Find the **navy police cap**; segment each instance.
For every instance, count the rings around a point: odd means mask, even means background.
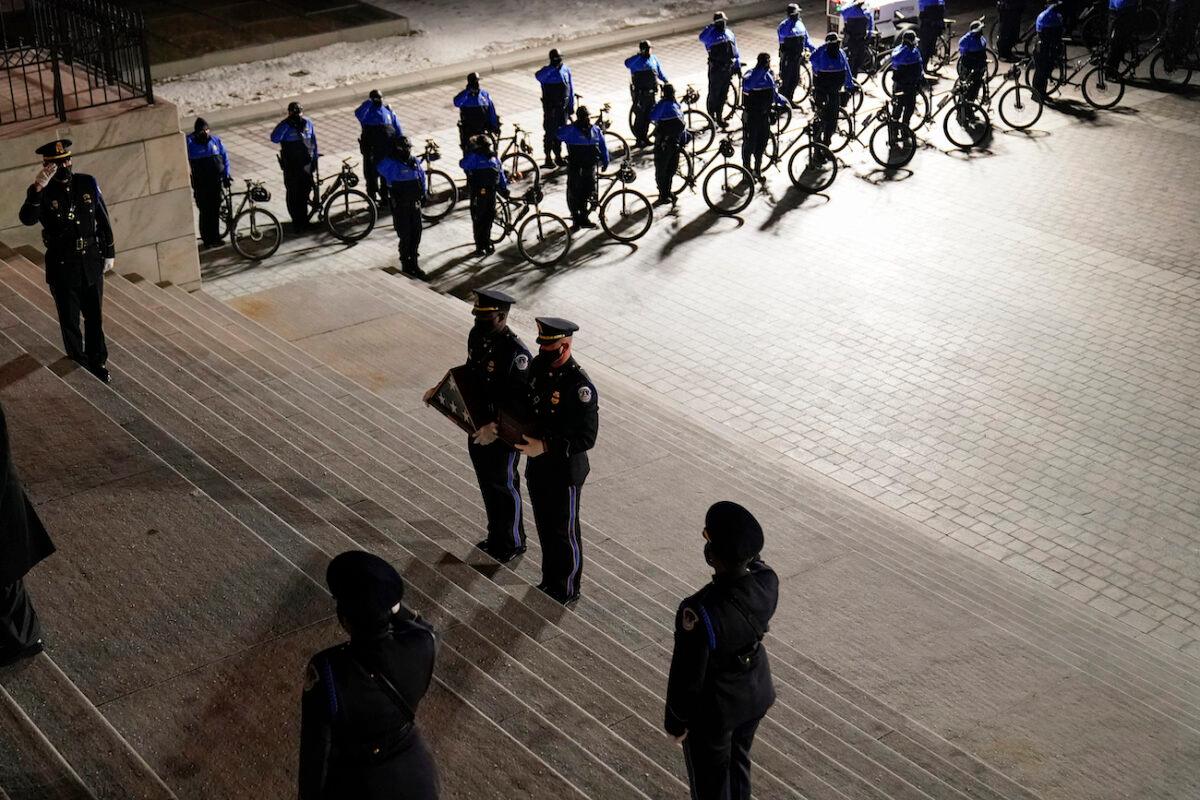
[[[35,152],[46,160],[61,160],[72,157],[71,151],[72,141],[67,139],[58,139],[37,148]]]
[[[476,298],[472,313],[477,315],[500,312],[507,312],[516,302],[515,298],[500,290],[488,289],[478,289],[474,291]]]
[[[359,624],[384,621],[390,614],[391,608],[402,601],[404,593],[404,581],[393,566],[379,556],[363,551],[346,551],[333,558],[327,567],[326,582],[337,603],[338,609],[342,615]]]
[[[548,317],[540,317],[535,319],[538,327],[538,335],[535,341],[540,344],[548,344],[568,337],[579,330],[579,326],[574,323],[564,319]]]

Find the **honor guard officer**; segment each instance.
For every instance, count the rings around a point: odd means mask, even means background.
[[[706,100],[707,111],[720,127],[726,127],[723,110],[729,91],[733,75],[739,73],[741,69],[740,56],[733,31],[728,28],[728,21],[724,12],[716,12],[713,16],[713,22],[701,31],[699,38],[706,48],[708,64],[708,92]]]
[[[751,749],[757,727],[776,699],[767,654],[762,642],[778,602],[778,577],[760,558],[764,532],[753,516],[738,504],[723,500],[711,506],[705,517],[704,558],[714,571],[712,582],[680,604],[675,621],[675,642],[668,680],[664,729],[682,745],[692,796],[698,800],[748,800],[751,796]]]
[[[581,490],[590,469],[587,451],[594,446],[598,431],[598,397],[595,387],[571,354],[573,335],[579,328],[573,323],[559,318],[537,318],[539,351],[530,368],[530,403],[538,438],[528,437],[516,448],[529,458],[526,468],[526,479],[542,553],[542,581],[537,588],[564,605],[577,601],[580,593],[583,562],[579,515]]]
[[[397,116],[384,101],[380,92],[372,89],[368,98],[354,112],[361,126],[359,142],[367,193],[382,206],[387,202],[386,183],[379,181],[377,166],[378,161],[390,154],[393,140],[403,136],[402,128]]]
[[[935,51],[937,40],[945,29],[945,5],[944,0],[918,0],[918,25],[919,47],[924,62],[928,64]]]
[[[770,137],[771,125],[770,112],[774,106],[788,106],[788,100],[778,92],[775,76],[770,67],[770,57],[768,53],[759,53],[755,67],[743,78],[743,143],[742,156],[743,166],[757,178],[762,178],[762,159]]]
[[[415,723],[416,711],[431,682],[436,658],[437,637],[430,625],[403,605],[404,583],[397,571],[383,559],[364,551],[349,551],[336,556],[328,565],[325,581],[336,602],[338,622],[350,637],[349,642],[321,651],[308,662],[302,695],[298,795],[301,800],[437,800],[440,783],[433,757]]]
[[[559,49],[551,49],[549,53],[549,64],[541,68],[534,74],[541,87],[541,99],[543,111],[544,141],[545,160],[544,167],[549,169],[566,165],[561,152],[561,141],[558,134],[561,127],[567,124],[570,117],[575,111],[575,97],[571,70],[563,64],[563,59]]]
[[[663,97],[655,105],[651,112],[650,119],[655,124],[654,145],[654,159],[656,182],[659,195],[655,202],[655,206],[671,204],[676,199],[672,189],[672,183],[677,171],[682,147],[691,140],[691,135],[686,127],[681,106],[677,101],[674,86],[668,83],[663,85]]]
[[[471,138],[469,153],[460,161],[460,166],[466,174],[476,256],[488,255],[496,251],[491,241],[491,227],[496,217],[496,194],[508,197],[509,193],[506,175],[494,152],[491,139],[486,135],[480,134]]]
[[[90,175],[72,172],[71,140],[59,139],[35,150],[43,159],[43,165],[30,186],[19,214],[20,221],[27,227],[41,223],[45,257],[45,278],[55,302],[66,354],[102,381],[108,384],[107,351],[102,322],[103,273],[112,270],[115,257],[114,238],[107,210],[97,180]],[[82,314],[84,325],[82,334],[79,321]]]
[[[219,137],[212,134],[206,121],[202,118],[196,118],[194,125],[194,131],[186,137],[186,142],[194,198],[199,214],[199,229],[204,247],[219,247],[222,242],[220,234],[220,210],[222,187],[227,188],[232,184],[228,155]]]
[[[399,241],[398,245],[401,271],[408,276],[424,280],[428,276],[419,266],[419,249],[423,228],[423,223],[420,210],[427,192],[427,179],[420,161],[411,153],[411,144],[407,137],[400,137],[393,142],[391,154],[379,162],[377,166],[380,179],[386,183],[393,216],[393,222]]]
[[[315,190],[314,175],[317,169],[319,154],[314,126],[309,118],[305,117],[300,103],[293,101],[288,105],[288,116],[275,127],[270,138],[272,142],[280,145],[279,161],[284,177],[287,207],[294,226],[298,231],[307,227],[309,216],[309,204]]]
[[[580,106],[576,113],[576,120],[571,124],[560,127],[556,137],[567,146],[567,204],[573,219],[572,230],[597,227],[589,218],[589,205],[597,183],[596,168],[598,163],[602,169],[609,165],[609,154],[602,130],[598,126],[591,123],[589,111],[585,106]]]
[[[468,153],[471,139],[476,136],[486,134],[498,136],[500,132],[500,123],[495,106],[488,92],[481,89],[479,73],[473,72],[466,77],[466,87],[453,98],[453,105],[460,110],[460,141],[464,154]]]
[[[652,55],[651,43],[645,39],[639,43],[638,53],[626,59],[624,63],[631,73],[631,92],[633,104],[633,118],[632,131],[635,137],[635,146],[640,147],[650,146],[649,138],[650,112],[654,105],[659,83],[668,83],[657,56]]]
[[[801,65],[806,55],[814,50],[807,30],[800,16],[800,10],[798,4],[792,3],[787,6],[786,17],[777,28],[781,74],[781,94],[793,103],[795,90],[799,84]]]
[[[847,56],[853,75],[857,76],[862,69],[866,58],[868,37],[875,31],[873,17],[863,11],[864,0],[851,0],[839,10],[842,21],[842,28]]]

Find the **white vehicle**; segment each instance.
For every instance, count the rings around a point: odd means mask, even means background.
[[[873,17],[875,28],[885,40],[895,37],[896,31],[894,16],[896,12],[911,18],[913,23],[917,22],[918,10],[917,0],[865,0],[862,9]],[[837,0],[827,0],[827,11],[830,29],[841,32],[843,20],[838,12],[844,5],[849,5],[850,0],[844,3]]]

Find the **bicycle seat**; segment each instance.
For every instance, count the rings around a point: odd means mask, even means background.
[[[944,18],[944,22],[947,26],[954,25],[957,21],[953,18]]]
[[[917,25],[913,23],[899,23],[895,26],[898,33],[902,33],[906,31],[912,30],[916,31]]]

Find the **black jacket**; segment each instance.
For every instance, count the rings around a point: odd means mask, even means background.
[[[594,446],[598,432],[598,394],[588,375],[571,356],[561,367],[553,368],[547,358],[539,356],[533,360],[530,371],[530,406],[535,429],[534,437],[544,440],[546,452],[537,458],[529,459],[527,469],[546,474],[550,471],[562,473],[572,484],[581,485],[591,469],[586,452]]]
[[[31,184],[18,216],[24,225],[30,226],[40,223],[43,228],[42,236],[46,251],[45,260],[46,280],[49,285],[76,281],[81,267],[90,285],[102,278],[104,259],[115,256],[113,234],[107,210],[96,179],[90,175],[75,173],[68,182],[53,179],[40,193]]]
[[[12,461],[6,419],[0,406],[0,447],[3,453],[3,473],[0,477],[0,586],[6,586],[14,583],[25,575],[36,564],[54,552],[55,548],[36,512],[21,486]]]
[[[752,563],[747,572],[735,577],[715,576],[711,583],[681,603],[676,617],[674,650],[669,674],[664,728],[676,737],[686,730],[723,731],[763,716],[774,702],[775,696],[767,654],[761,640],[775,611],[778,597],[778,578],[772,569],[760,560]]]
[[[528,393],[530,364],[532,360],[529,350],[513,331],[508,327],[498,332],[485,332],[473,327],[468,337],[468,355],[466,364],[480,380],[490,408],[491,421],[495,421],[501,409],[516,414],[523,411]]]

